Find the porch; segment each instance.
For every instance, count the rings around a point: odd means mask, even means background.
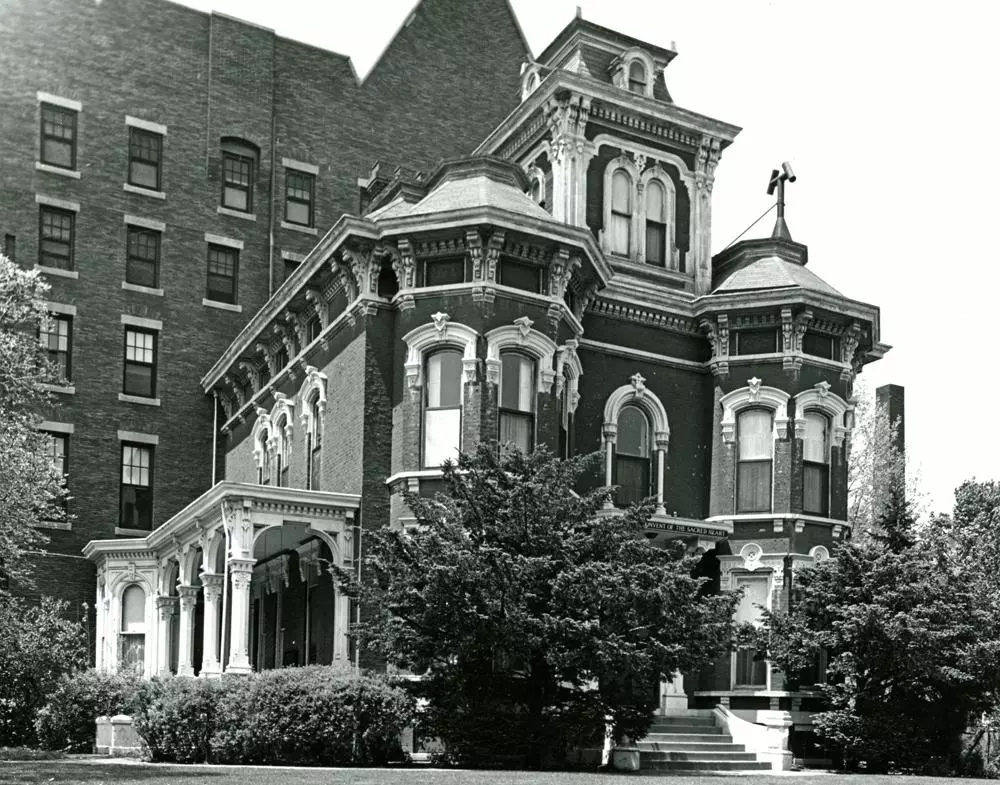
[[[352,654],[348,631],[354,606],[338,588],[329,567],[356,570],[359,496],[221,481],[146,537],[90,541],[83,553],[97,565],[96,667],[110,670],[131,666],[147,677],[167,673],[207,677],[289,665],[350,663]]]

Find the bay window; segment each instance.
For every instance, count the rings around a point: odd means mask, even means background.
[[[462,364],[462,354],[459,350],[447,349],[432,353],[426,361],[423,430],[423,467],[436,468],[448,460],[457,460],[461,446],[461,414],[463,393]]]
[[[736,513],[771,511],[771,486],[773,447],[773,412],[762,409],[748,409],[739,414],[737,425],[738,453],[737,480],[737,496]]]
[[[499,414],[499,440],[502,445],[513,445],[525,453],[530,452],[534,445],[536,372],[535,360],[527,356],[513,352],[501,352],[500,357],[501,362]]]

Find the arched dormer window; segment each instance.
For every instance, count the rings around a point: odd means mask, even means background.
[[[461,447],[461,420],[463,397],[462,353],[453,348],[445,348],[429,355],[426,362],[423,428],[423,467],[436,468],[448,460],[457,460]]]
[[[522,101],[528,98],[538,87],[541,81],[541,77],[537,66],[533,64],[525,64],[522,76]]]
[[[640,60],[636,59],[630,63],[628,73],[628,88],[630,92],[645,95],[647,92],[647,76],[645,66]]]
[[[221,204],[223,208],[249,213],[253,213],[253,186],[259,154],[256,146],[249,142],[235,137],[224,137],[221,144],[222,152],[222,191]]]
[[[619,487],[617,499],[620,505],[629,505],[637,503],[650,496],[651,468],[651,431],[648,419],[642,410],[635,406],[627,405],[622,408],[619,414],[615,455],[615,463],[613,481]]]
[[[612,253],[628,256],[631,248],[633,182],[629,174],[623,169],[616,169],[613,174],[611,184],[609,235],[609,248]]]
[[[533,202],[543,207],[547,205],[546,184],[546,176],[542,169],[537,165],[533,165],[527,168],[526,173],[529,179],[529,194]]]
[[[669,445],[669,424],[666,411],[660,399],[647,387],[641,374],[635,373],[629,380],[629,384],[617,388],[609,397],[605,405],[603,433],[605,445],[605,481],[607,485],[619,484],[618,500],[620,504],[628,504],[650,496],[655,486],[656,514],[665,514],[664,501],[664,477],[666,452]],[[655,468],[652,462],[654,449],[657,457]]]
[[[534,448],[535,428],[535,415],[537,388],[536,377],[536,364],[533,358],[516,351],[505,351],[500,353],[499,440],[501,446],[512,445],[526,454]]]
[[[144,668],[146,627],[146,593],[138,584],[131,584],[124,589],[121,596],[120,644],[119,661],[121,668],[142,672]]]
[[[829,511],[829,476],[830,472],[828,439],[829,421],[825,415],[811,410],[805,414],[805,432],[803,440],[803,512],[826,517]]]

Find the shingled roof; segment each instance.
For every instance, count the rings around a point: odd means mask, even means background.
[[[737,269],[721,281],[712,292],[729,292],[797,287],[804,289],[843,297],[841,293],[810,270],[800,264],[775,256],[771,256],[758,259],[741,268]]]

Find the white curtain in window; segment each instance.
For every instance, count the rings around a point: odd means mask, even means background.
[[[145,633],[145,592],[139,585],[131,585],[124,590],[122,597],[121,622],[121,631],[127,633]]]
[[[827,463],[827,434],[828,422],[825,416],[815,413],[807,413],[806,418],[806,425],[803,443],[803,461],[815,463]]]
[[[772,424],[772,415],[770,411],[755,409],[741,413],[739,420],[739,460],[769,460],[772,456],[773,445]]]
[[[766,609],[768,596],[769,578],[765,576],[736,576],[736,588],[744,591],[734,615],[736,623],[759,624],[762,614],[762,606]]]
[[[424,465],[430,467],[438,467],[447,460],[457,460],[460,448],[461,411],[458,407],[447,409],[430,409],[425,412],[424,455]]]
[[[437,352],[429,358],[427,364],[427,406],[432,407],[445,407],[461,405],[461,382],[462,366],[460,353],[452,351]]]
[[[631,204],[632,182],[628,174],[622,170],[617,170],[613,176],[612,182],[611,207],[610,244],[611,251],[615,253],[628,254],[630,249]]]

